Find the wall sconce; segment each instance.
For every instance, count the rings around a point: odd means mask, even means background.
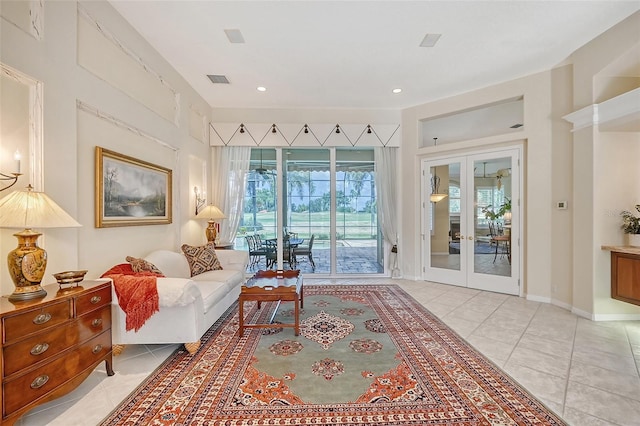
[[[336,124],[335,128],[335,132],[336,134],[340,134],[341,133],[339,124]]]
[[[367,134],[371,134],[372,132],[371,125],[367,125]]]
[[[6,190],[16,184],[19,176],[21,176],[21,155],[18,149],[14,155],[14,159],[16,162],[16,172],[11,173],[7,174],[0,172],[0,181],[9,181],[8,185],[0,189],[0,191]]]
[[[196,186],[194,187],[195,201],[195,211],[196,217],[204,205],[206,203],[206,199],[200,191],[200,189]]]
[[[309,133],[308,125],[306,123],[304,126],[304,133],[307,134]]]
[[[271,132],[274,133],[276,133],[277,132],[276,127],[276,125],[274,124],[272,124],[272,128]]]
[[[242,122],[240,125],[239,133],[243,134],[244,132],[245,134],[244,125]]]

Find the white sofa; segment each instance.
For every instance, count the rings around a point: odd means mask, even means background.
[[[114,289],[112,300],[112,327],[114,354],[120,353],[126,344],[184,343],[189,353],[195,353],[200,345],[200,338],[238,298],[241,286],[245,281],[245,273],[249,260],[248,252],[235,250],[218,250],[216,253],[223,270],[209,271],[191,278],[189,264],[184,254],[166,250],[157,250],[146,256],[145,260],[152,262],[167,278],[158,278],[157,285],[160,302],[160,310],[153,314],[137,332],[133,330],[126,331],[125,325],[126,321],[125,314],[120,307]]]

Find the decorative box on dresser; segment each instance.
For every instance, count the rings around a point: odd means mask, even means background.
[[[24,413],[38,405],[68,393],[80,385],[101,361],[105,361],[107,374],[112,376],[111,301],[111,279],[81,281],[77,286],[61,288],[56,284],[44,286],[48,294],[43,298],[11,303],[5,296],[0,299],[0,318],[2,329],[2,344],[0,348],[0,364],[2,387],[0,394],[1,424],[10,425],[17,421]]]

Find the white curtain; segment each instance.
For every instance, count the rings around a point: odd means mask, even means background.
[[[225,147],[212,147],[212,203],[220,208],[227,217],[220,225],[219,240],[225,242],[234,242],[242,216],[247,180],[250,163],[251,147]]]
[[[375,176],[377,192],[377,198],[378,214],[381,218],[382,232],[384,239],[391,247],[388,258],[389,262],[389,267],[392,277],[400,275],[400,271],[398,266],[397,251],[398,238],[397,223],[398,214],[397,209],[397,157],[398,149],[390,147],[375,148],[375,155],[376,171]]]

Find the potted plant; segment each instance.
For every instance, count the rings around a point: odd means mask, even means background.
[[[499,208],[496,212],[492,205],[487,206],[482,208],[482,212],[484,213],[486,219],[488,219],[491,221],[495,221],[499,219],[504,216],[506,212],[511,212],[511,200],[505,197],[505,201]]]
[[[636,216],[633,212],[627,211],[626,210],[621,212],[621,215],[623,219],[623,222],[621,227],[628,238],[628,245],[633,246],[640,247],[640,217]],[[640,211],[640,203],[634,207],[638,213]]]

